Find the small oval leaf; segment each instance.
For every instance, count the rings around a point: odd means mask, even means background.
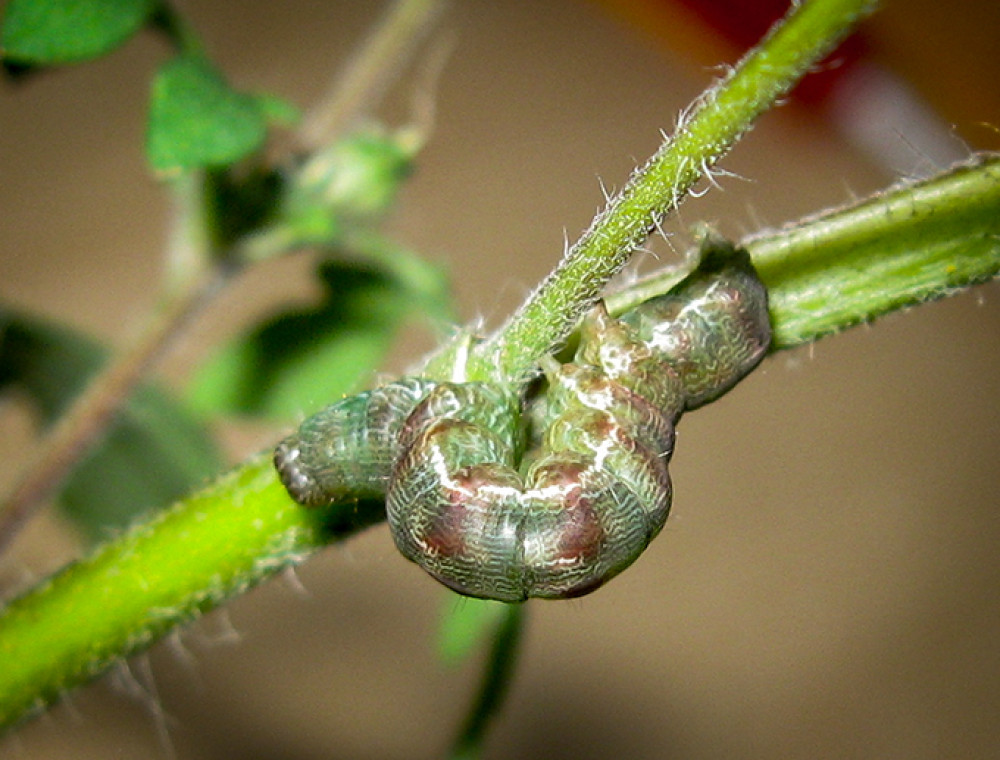
[[[231,164],[258,149],[266,138],[266,121],[258,98],[233,90],[211,64],[199,56],[181,55],[163,65],[153,81],[151,98],[147,153],[152,166],[158,170],[187,169]]]

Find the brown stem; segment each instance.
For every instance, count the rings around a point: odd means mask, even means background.
[[[171,239],[167,249],[160,301],[148,317],[144,327],[131,344],[111,359],[56,424],[43,443],[42,452],[0,509],[0,551],[11,541],[36,508],[59,489],[76,464],[113,421],[115,415],[150,368],[232,273],[213,253],[205,192],[205,178],[201,172],[187,172],[171,181],[175,213]]]
[[[371,112],[378,103],[386,89],[405,68],[404,64],[444,7],[444,0],[396,0],[385,16],[330,87],[327,95],[312,109],[298,131],[297,137],[299,148],[311,151],[323,147],[361,115]]]
[[[154,363],[166,350],[219,288],[224,278],[217,275],[198,277],[196,281],[164,297],[145,328],[132,345],[128,347],[104,369],[75,401],[70,411],[59,420],[43,444],[43,452],[16,487],[0,511],[0,551],[11,541],[36,508],[58,489],[83,455],[108,427],[116,414]]]

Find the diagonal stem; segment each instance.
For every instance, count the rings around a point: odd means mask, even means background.
[[[205,234],[204,213],[204,179],[199,173],[182,175],[174,183],[174,196],[178,211],[174,240],[168,251],[164,293],[142,332],[83,392],[46,438],[40,455],[19,482],[0,509],[0,552],[10,542],[38,506],[58,491],[79,460],[108,427],[135,387],[218,289],[223,277],[210,266],[210,245]]]
[[[356,52],[348,65],[332,84],[326,96],[315,106],[299,129],[297,136],[299,148],[313,152],[327,145],[359,118],[371,113],[386,89],[405,68],[404,64],[423,37],[432,27],[445,6],[444,0],[396,0],[371,35]]]
[[[987,281],[1000,274],[1000,154],[982,154],[933,178],[916,183],[902,184],[864,200],[775,230],[755,234],[740,243],[749,251],[760,276],[769,289],[771,318],[774,329],[772,351],[794,348],[855,325],[868,322],[891,311],[945,297],[960,288]],[[605,299],[610,311],[617,315],[669,290],[684,273],[670,270],[637,282]]]
[[[570,250],[558,266],[491,340],[477,352],[469,372],[474,379],[494,378],[521,383],[535,372],[537,360],[563,343],[585,312],[592,306],[611,277],[621,270],[635,249],[649,236],[666,214],[674,210],[692,186],[702,178],[751,125],[755,118],[788,92],[810,67],[822,59],[876,4],[870,0],[810,0],[794,7],[790,14],[718,84],[704,94],[652,158],[636,172]]]

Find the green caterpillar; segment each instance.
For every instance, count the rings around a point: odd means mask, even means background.
[[[591,592],[630,565],[664,526],[673,495],[668,465],[673,450],[675,425],[681,414],[723,395],[762,360],[770,341],[766,293],[745,252],[726,249],[708,252],[697,269],[669,293],[646,302],[614,321],[600,303],[585,320],[574,362],[562,365],[549,358],[542,364],[548,383],[538,444],[519,458],[521,415],[519,399],[498,385],[487,383],[450,383],[408,377],[330,406],[308,420],[276,448],[275,465],[290,495],[302,504],[319,505],[351,497],[385,497],[389,527],[399,551],[444,584],[464,595],[514,602],[531,597],[570,598]]]

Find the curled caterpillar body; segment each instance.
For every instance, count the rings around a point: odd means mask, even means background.
[[[530,597],[564,598],[586,594],[629,565],[661,528],[670,505],[670,482],[667,466],[673,443],[673,424],[667,416],[607,377],[577,378],[588,373],[568,364],[553,379],[572,399],[547,428],[543,448],[523,477],[515,468],[511,454],[488,428],[461,420],[439,418],[422,427],[397,461],[387,499],[387,514],[391,532],[400,551],[442,582],[462,594],[506,601],[520,601]],[[450,388],[439,385],[422,404]]]
[[[706,256],[698,270],[667,295],[648,301],[616,321],[599,304],[582,325],[580,346],[573,362],[561,366],[550,358],[543,365],[548,382],[540,441],[523,459],[519,456],[520,414],[517,400],[498,386],[486,383],[442,383],[408,378],[336,404],[310,420],[279,446],[274,457],[280,476],[293,497],[305,504],[320,504],[349,496],[384,495],[390,531],[399,550],[444,584],[465,595],[508,601],[579,596],[594,590],[632,563],[664,526],[673,496],[668,466],[674,445],[674,426],[683,412],[720,397],[761,361],[770,340],[766,293],[743,251],[728,252]]]
[[[622,316],[621,321],[633,330],[637,339],[647,344],[652,351],[667,358],[683,378],[686,391],[686,410],[694,409],[720,397],[760,363],[770,344],[771,330],[767,314],[767,292],[750,263],[749,255],[741,249],[732,250],[724,247],[707,251],[698,268],[676,288],[664,295],[649,300]]]

